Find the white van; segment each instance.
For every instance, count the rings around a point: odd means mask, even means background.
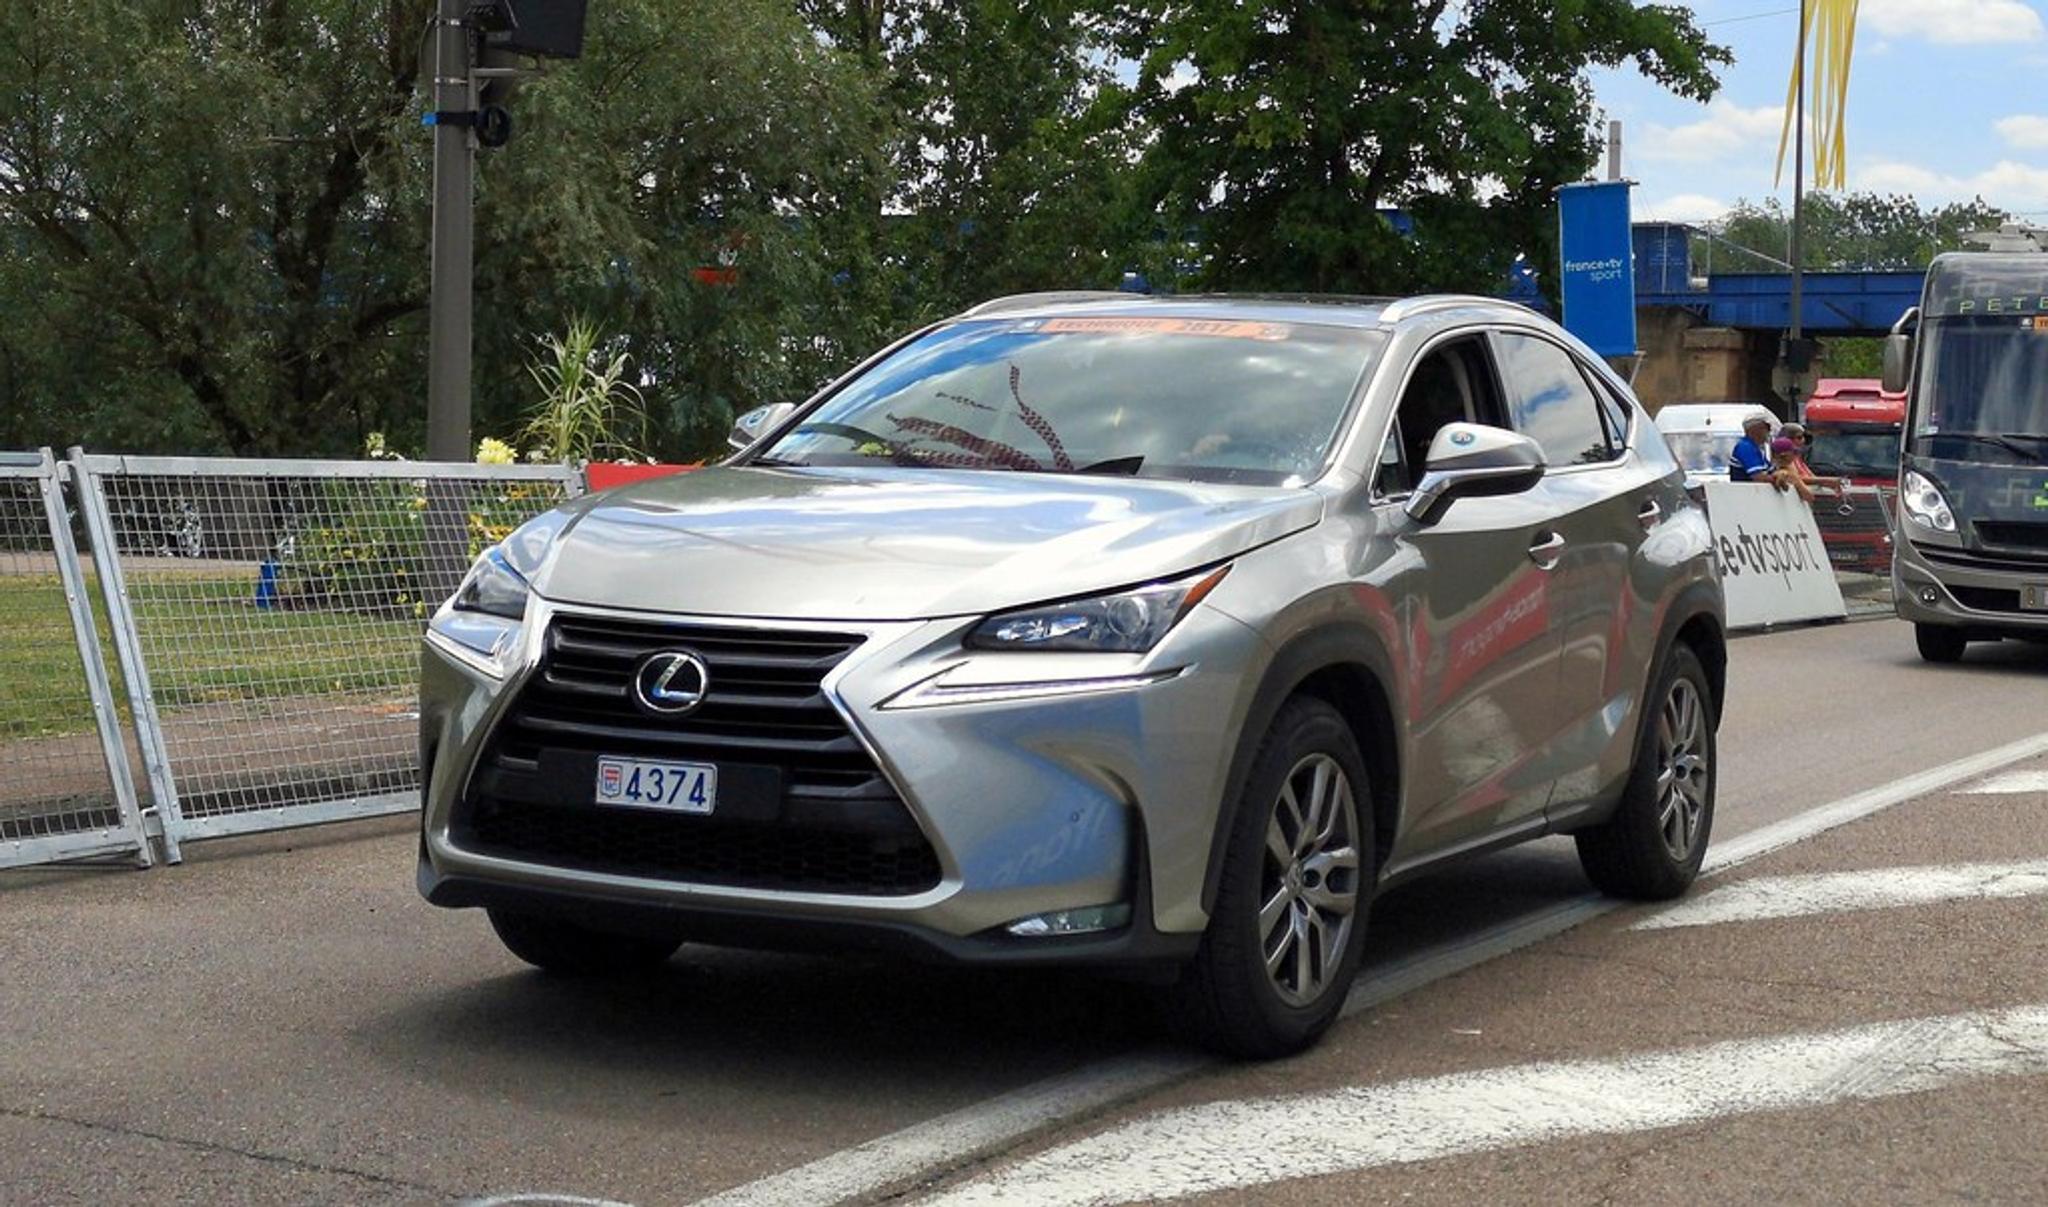
[[[1686,471],[1688,489],[1709,481],[1729,481],[1728,467],[1733,447],[1743,434],[1743,424],[1753,416],[1761,415],[1776,428],[1780,422],[1767,408],[1755,403],[1690,403],[1663,406],[1654,416],[1654,423],[1674,455]]]

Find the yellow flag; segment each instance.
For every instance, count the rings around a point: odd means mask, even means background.
[[[1846,185],[1846,104],[1859,0],[1805,0],[1806,45],[1812,62],[1810,99],[1806,109],[1815,187],[1841,189]],[[1777,160],[1777,182],[1782,182],[1786,150],[1792,131],[1797,97],[1806,83],[1805,64],[1795,60],[1789,84]]]

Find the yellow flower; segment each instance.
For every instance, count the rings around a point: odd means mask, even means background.
[[[498,465],[513,465],[517,460],[516,452],[511,446],[494,438],[486,437],[480,441],[475,459],[479,464]]]

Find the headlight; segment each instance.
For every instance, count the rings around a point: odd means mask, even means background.
[[[442,649],[473,668],[496,679],[505,676],[507,657],[516,650],[531,592],[526,579],[513,569],[502,550],[494,545],[480,556],[458,589],[429,622],[428,637]]]
[[[1923,526],[1941,532],[1954,533],[1957,529],[1955,517],[1939,490],[1927,477],[1915,471],[1909,471],[1903,474],[1900,501],[1908,517]]]
[[[1225,566],[1172,581],[1148,585],[1114,594],[1044,605],[991,616],[975,627],[965,640],[968,647],[991,650],[1141,653],[1152,650],[1171,628],[1222,580],[1229,568]]]
[[[477,612],[518,621],[523,619],[530,590],[525,580],[513,569],[501,550],[494,546],[481,555],[448,605],[455,611]]]

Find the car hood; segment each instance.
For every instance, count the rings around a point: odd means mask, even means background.
[[[534,584],[541,596],[563,602],[695,614],[839,620],[896,620],[974,614],[1142,582],[1218,561],[1313,525],[1322,516],[1323,498],[1312,490],[1023,473],[876,468],[784,468],[718,467],[647,481],[579,501]]]

